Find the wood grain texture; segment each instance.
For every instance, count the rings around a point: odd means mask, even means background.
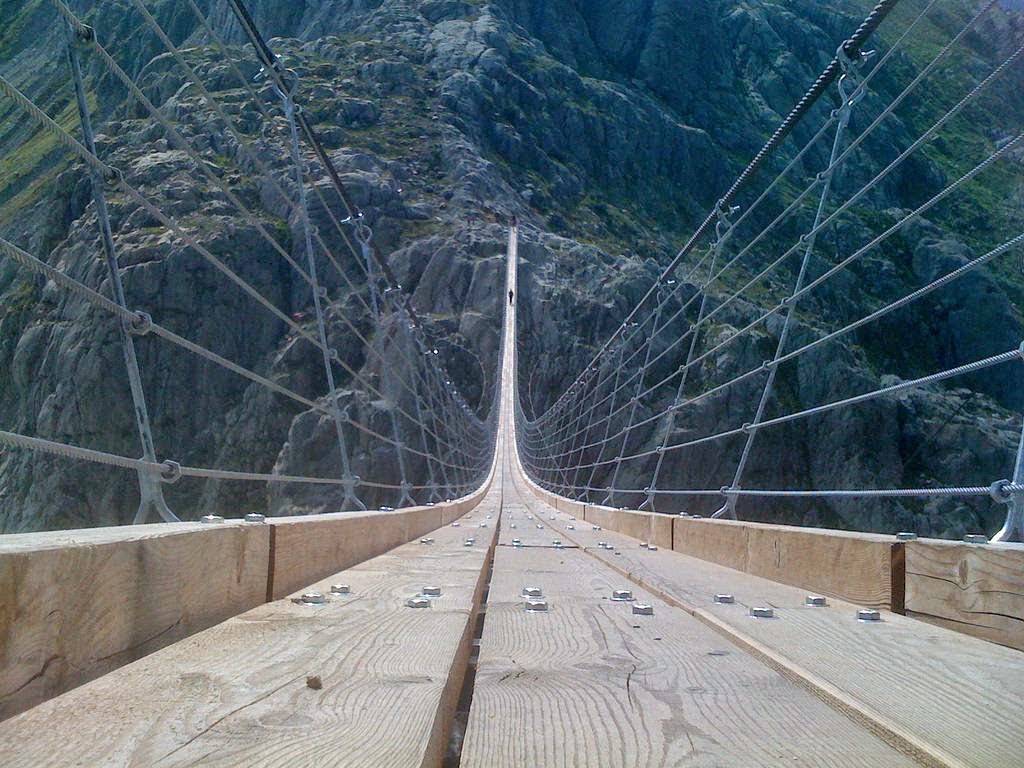
[[[585,514],[587,522],[599,525],[610,530],[616,531],[640,540],[655,544],[660,547],[672,547],[674,518],[670,516],[633,510],[621,510],[609,507],[587,504]]]
[[[676,551],[749,573],[870,607],[902,610],[903,571],[902,566],[902,543],[889,536],[855,533],[834,530],[704,519],[675,518],[673,547]]]
[[[1024,651],[1024,544],[973,545],[937,540],[917,540],[906,544],[906,569],[907,609],[916,617]]]
[[[632,545],[632,540],[618,534],[599,534],[585,529],[572,532],[571,537],[588,554],[708,624],[744,648],[899,745],[927,764],[1008,768],[1024,764],[1024,742],[1014,725],[1024,707],[1024,654],[886,611],[882,623],[860,623],[854,619],[857,606],[834,598],[825,609],[804,607],[805,591],[671,551],[647,552]],[[753,605],[773,605],[777,619],[751,620],[747,610]],[[735,605],[716,605],[711,597],[720,591],[735,594]],[[620,546],[615,554],[595,547],[598,534]]]
[[[0,536],[0,718],[4,718],[263,602],[267,591],[269,531],[266,525],[239,523],[208,525],[181,523]]]
[[[443,518],[440,506],[385,512],[350,512],[268,519],[274,534],[274,552],[271,581],[271,599],[279,599],[314,581],[352,566],[441,527]]]
[[[551,522],[548,508],[538,502],[511,502],[507,484],[501,543],[506,545],[524,523],[523,548],[500,546],[496,552],[473,698],[461,762],[463,768],[511,768],[693,766],[906,766],[915,764],[805,691],[737,649],[685,613],[637,589],[637,597],[654,605],[654,617],[633,616],[630,604],[609,601],[610,590],[630,583],[610,568],[598,564],[579,550],[528,545],[555,535],[570,538],[586,525],[568,531],[566,514]],[[518,593],[527,583],[542,587],[550,605],[548,613],[526,613]],[[544,528],[524,519],[529,512]]]
[[[193,764],[244,766],[439,766],[470,646],[472,617],[483,588],[482,572],[492,540],[483,529],[474,547],[463,547],[461,528],[444,527],[433,534],[435,545],[410,543],[334,576],[314,587],[326,593],[331,582],[345,581],[353,593],[320,606],[298,605],[283,599],[256,608],[126,666],[0,724],[0,750],[5,768],[50,765],[184,766]],[[403,602],[426,584],[440,584],[444,593],[427,609],[410,609]],[[307,685],[307,676],[319,676],[320,689]]]

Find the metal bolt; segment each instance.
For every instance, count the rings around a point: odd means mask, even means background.
[[[429,597],[437,597],[441,596],[442,592],[441,587],[437,586],[424,586],[421,590],[421,595]]]
[[[451,523],[451,527],[460,527],[461,524],[457,521]]]
[[[591,530],[598,531],[602,530],[601,526],[597,525],[593,525]]]
[[[511,523],[510,526],[511,529],[515,529],[517,528],[517,524],[513,523]]]
[[[426,537],[428,538],[421,538],[420,541],[421,544],[431,544],[435,543],[433,538]]]
[[[758,606],[749,608],[749,614],[751,617],[762,618],[774,618],[774,611],[772,607]]]
[[[208,515],[201,517],[200,522],[206,524],[216,524],[225,522],[224,517],[217,515]]]
[[[526,515],[527,519],[533,519],[533,515],[532,514],[528,514]]]
[[[471,538],[468,538],[464,540],[464,546],[472,546],[475,544],[475,540]]]
[[[575,526],[571,524],[567,525],[567,530],[575,530]]]
[[[805,605],[811,607],[827,607],[827,598],[823,596],[813,595],[808,594],[805,598]]]
[[[536,524],[536,528],[539,529],[543,529],[543,525],[541,524]]]
[[[856,617],[858,621],[866,622],[881,621],[881,616],[879,610],[869,609],[858,609]]]
[[[623,589],[616,589],[612,591],[611,599],[614,601],[630,601],[634,600],[631,590]]]
[[[640,542],[639,547],[642,548],[648,548],[648,542]]]
[[[322,593],[316,592],[309,592],[311,593],[306,593],[301,596],[301,602],[307,604],[322,604],[327,602],[326,598]]]
[[[414,597],[408,599],[406,602],[406,606],[412,608],[428,608],[431,601],[425,597]]]
[[[982,534],[968,534],[963,537],[963,541],[967,543],[978,544],[984,544],[989,543],[989,538]]]
[[[539,598],[543,595],[541,587],[529,586],[524,586],[521,593],[524,597]]]
[[[525,603],[525,609],[529,612],[546,612],[548,609],[548,604],[546,600],[540,599],[528,599]]]
[[[652,604],[636,603],[632,607],[632,614],[651,616],[654,615],[654,610]]]
[[[735,599],[732,594],[724,593],[719,593],[714,596],[714,602],[721,604],[731,604],[735,603]]]
[[[515,545],[519,545],[522,543],[520,538],[513,538],[512,540],[512,544]]]
[[[258,513],[247,513],[244,519],[246,522],[257,523],[261,523],[265,522],[265,515]]]
[[[651,551],[657,551],[658,549],[659,548],[655,545],[648,545],[648,550]]]
[[[521,548],[523,547],[523,543],[518,540],[513,543],[514,548]]]
[[[553,539],[551,543],[555,546],[560,546],[563,542],[559,539]]]
[[[899,532],[895,535],[897,540],[905,541],[916,540],[918,537],[916,533],[912,532]]]
[[[330,587],[331,593],[336,594],[350,594],[350,586],[345,584],[335,584]]]
[[[602,549],[606,547],[607,543],[608,542],[603,541],[599,541],[597,544],[598,547]]]
[[[488,527],[488,523],[484,522],[479,523],[479,527],[483,528],[487,528]]]

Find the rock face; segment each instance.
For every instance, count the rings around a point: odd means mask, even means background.
[[[327,0],[315,3],[250,0],[253,16],[299,82],[298,96],[395,273],[437,341],[438,356],[479,418],[492,403],[503,300],[504,222],[521,220],[521,391],[527,415],[543,412],[591,359],[863,16],[872,3],[619,0]],[[280,193],[295,194],[283,116],[225,4],[199,2],[236,62],[225,61],[186,3],[147,2],[238,129],[230,131],[134,12],[124,4],[81,0],[72,4],[196,153],[185,151],[88,55],[87,70],[103,158],[305,331],[315,333],[311,290],[288,259],[305,264],[301,221]],[[1015,364],[762,430],[743,481],[749,488],[822,488],[986,485],[1010,473],[1024,401]],[[139,453],[116,325],[97,310],[0,260],[0,427],[127,455]],[[1015,348],[1024,334],[1018,251],[838,340],[823,344],[781,368],[767,418],[826,403]],[[333,423],[321,414],[149,336],[137,342],[159,454],[189,465],[336,477],[342,472]],[[122,194],[110,197],[127,301],[180,335],[321,403],[327,386],[318,351]],[[957,268],[1021,230],[1023,154],[1016,151],[952,202],[933,208],[801,300],[786,350],[802,346]],[[791,257],[740,298],[730,297],[811,226],[815,198],[748,252],[746,246],[827,162],[831,134],[809,150],[787,183],[745,223],[722,257],[739,259],[709,290],[710,308],[723,307],[702,329],[685,396],[691,399],[772,357],[782,327],[777,314],[730,342],[730,338],[791,292],[800,262]],[[345,217],[321,167],[307,156],[313,222],[338,259],[317,265],[328,291],[328,322],[342,404],[373,432],[392,434],[386,401],[415,410],[413,350],[396,322],[375,323],[361,263],[333,222]],[[0,234],[93,287],[109,292],[85,169],[0,101]],[[892,172],[820,235],[807,274],[813,280],[1016,135],[1024,113],[1024,77],[1016,67],[967,115]],[[136,479],[128,473],[13,451],[0,453],[0,532],[128,522],[137,507]],[[957,51],[956,76],[936,77],[870,134],[835,178],[830,211],[855,193],[1021,42],[1020,14],[995,9]],[[742,500],[745,518],[948,536],[998,527],[1003,510],[983,497],[964,500]],[[0,6],[0,71],[76,130],[59,29],[48,3]],[[675,380],[654,389],[635,411],[626,454],[698,438],[750,422],[764,377],[754,377],[688,405],[674,422],[650,419],[675,397]],[[338,487],[182,480],[166,490],[173,508],[187,520],[210,513],[334,511],[341,501]],[[949,39],[977,5],[961,0],[923,24],[919,44],[891,58],[853,114],[850,137],[861,133],[932,56],[931,41]],[[730,483],[743,440],[735,437],[673,452],[658,481],[661,488],[712,489]],[[398,481],[396,451],[350,426],[345,430],[356,474],[378,484]],[[649,388],[685,361],[695,302],[654,339]],[[668,318],[694,295],[706,272],[691,270],[708,246],[704,242],[677,274],[680,289],[662,315]],[[799,127],[774,172],[812,137],[834,103],[833,94]],[[639,490],[649,483],[652,456],[623,464],[616,485]],[[707,512],[720,502],[707,497],[665,497],[658,508]],[[881,30],[877,48],[885,51],[914,17],[900,14]],[[409,480],[425,484],[428,470],[421,456],[406,452]],[[397,425],[402,442],[419,449],[422,435],[404,415]],[[367,505],[396,504],[394,491],[363,487]],[[597,488],[609,483],[608,465],[579,479]],[[628,407],[611,420],[611,435],[630,426]],[[740,201],[748,206],[772,176],[765,176]],[[640,492],[615,498],[620,504],[640,502]]]

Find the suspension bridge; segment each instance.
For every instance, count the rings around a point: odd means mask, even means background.
[[[762,432],[830,417],[980,374],[1019,381],[1024,345],[984,350],[949,367],[787,411],[782,380],[795,364],[1021,251],[1024,234],[1011,231],[905,295],[893,296],[857,316],[815,325],[805,311],[818,290],[958,196],[975,194],[995,169],[1020,168],[1024,134],[1003,135],[928,195],[827,259],[823,244],[846,215],[861,215],[896,170],[1021,71],[1022,39],[889,160],[852,171],[876,134],[979,26],[997,3],[983,3],[887,101],[871,90],[942,3],[925,1],[884,48],[869,50],[897,1],[877,4],[613,332],[541,411],[524,393],[523,273],[535,266],[518,251],[540,234],[527,220],[487,225],[507,238],[492,291],[500,329],[493,375],[474,403],[463,396],[441,350],[449,340],[408,291],[309,116],[299,72],[284,65],[241,0],[223,3],[246,46],[231,46],[198,3],[186,3],[208,46],[235,79],[231,100],[215,89],[142,0],[127,2],[230,141],[235,162],[257,176],[299,236],[286,245],[260,203],[209,162],[210,147],[125,70],[96,31],[62,0],[48,0],[63,28],[77,131],[53,118],[0,72],[0,96],[74,159],[88,179],[99,260],[87,274],[0,237],[0,256],[44,283],[65,317],[117,328],[140,457],[14,430],[0,430],[0,460],[29,457],[50,473],[73,465],[137,477],[136,525],[0,535],[0,762],[5,766],[71,765],[616,766],[696,765],[1017,766],[1024,762],[1019,716],[1024,707],[1024,466],[1020,414],[1009,414],[1005,477],[955,478],[918,487],[751,487],[746,483]],[[166,344],[308,416],[335,473],[200,465],[161,456],[139,347]],[[327,392],[315,393],[258,364],[246,364],[133,303],[119,251],[127,206],[281,327],[290,343],[312,347]],[[204,185],[286,266],[308,300],[299,308],[283,305],[252,279],[243,261],[213,250],[199,227],[141,181],[95,133],[86,72],[108,75]],[[745,521],[756,504],[813,500],[883,504],[939,497],[1005,507],[1003,528],[954,540],[919,538],[914,531],[866,533]],[[187,482],[284,489],[276,498],[328,500],[326,512],[198,516],[170,501],[175,485]],[[729,478],[722,486],[679,487],[671,470],[710,449]],[[748,368],[718,361],[770,326],[771,357]],[[700,406],[733,396],[750,415],[742,423],[704,423]],[[339,349],[342,337],[359,347],[360,359]]]

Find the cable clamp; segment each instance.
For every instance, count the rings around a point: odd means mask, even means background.
[[[147,312],[138,311],[133,314],[132,319],[126,323],[127,331],[134,336],[143,336],[147,335],[152,331],[153,325],[153,319]]]
[[[180,480],[183,475],[180,463],[170,460],[166,460],[161,463],[161,468],[159,471],[159,476],[161,481],[166,484],[173,484]]]
[[[732,490],[731,486],[722,486],[718,492],[723,496],[727,496]]]
[[[741,426],[741,431],[748,435],[752,433],[753,429],[751,423],[747,422]]]
[[[77,44],[84,46],[90,46],[96,43],[96,34],[94,28],[81,22],[77,22],[70,25]]]
[[[989,494],[997,503],[1006,504],[1010,503],[1013,497],[1013,493],[1006,488],[1010,485],[1010,481],[1006,479],[1002,479],[992,483],[989,489]]]

